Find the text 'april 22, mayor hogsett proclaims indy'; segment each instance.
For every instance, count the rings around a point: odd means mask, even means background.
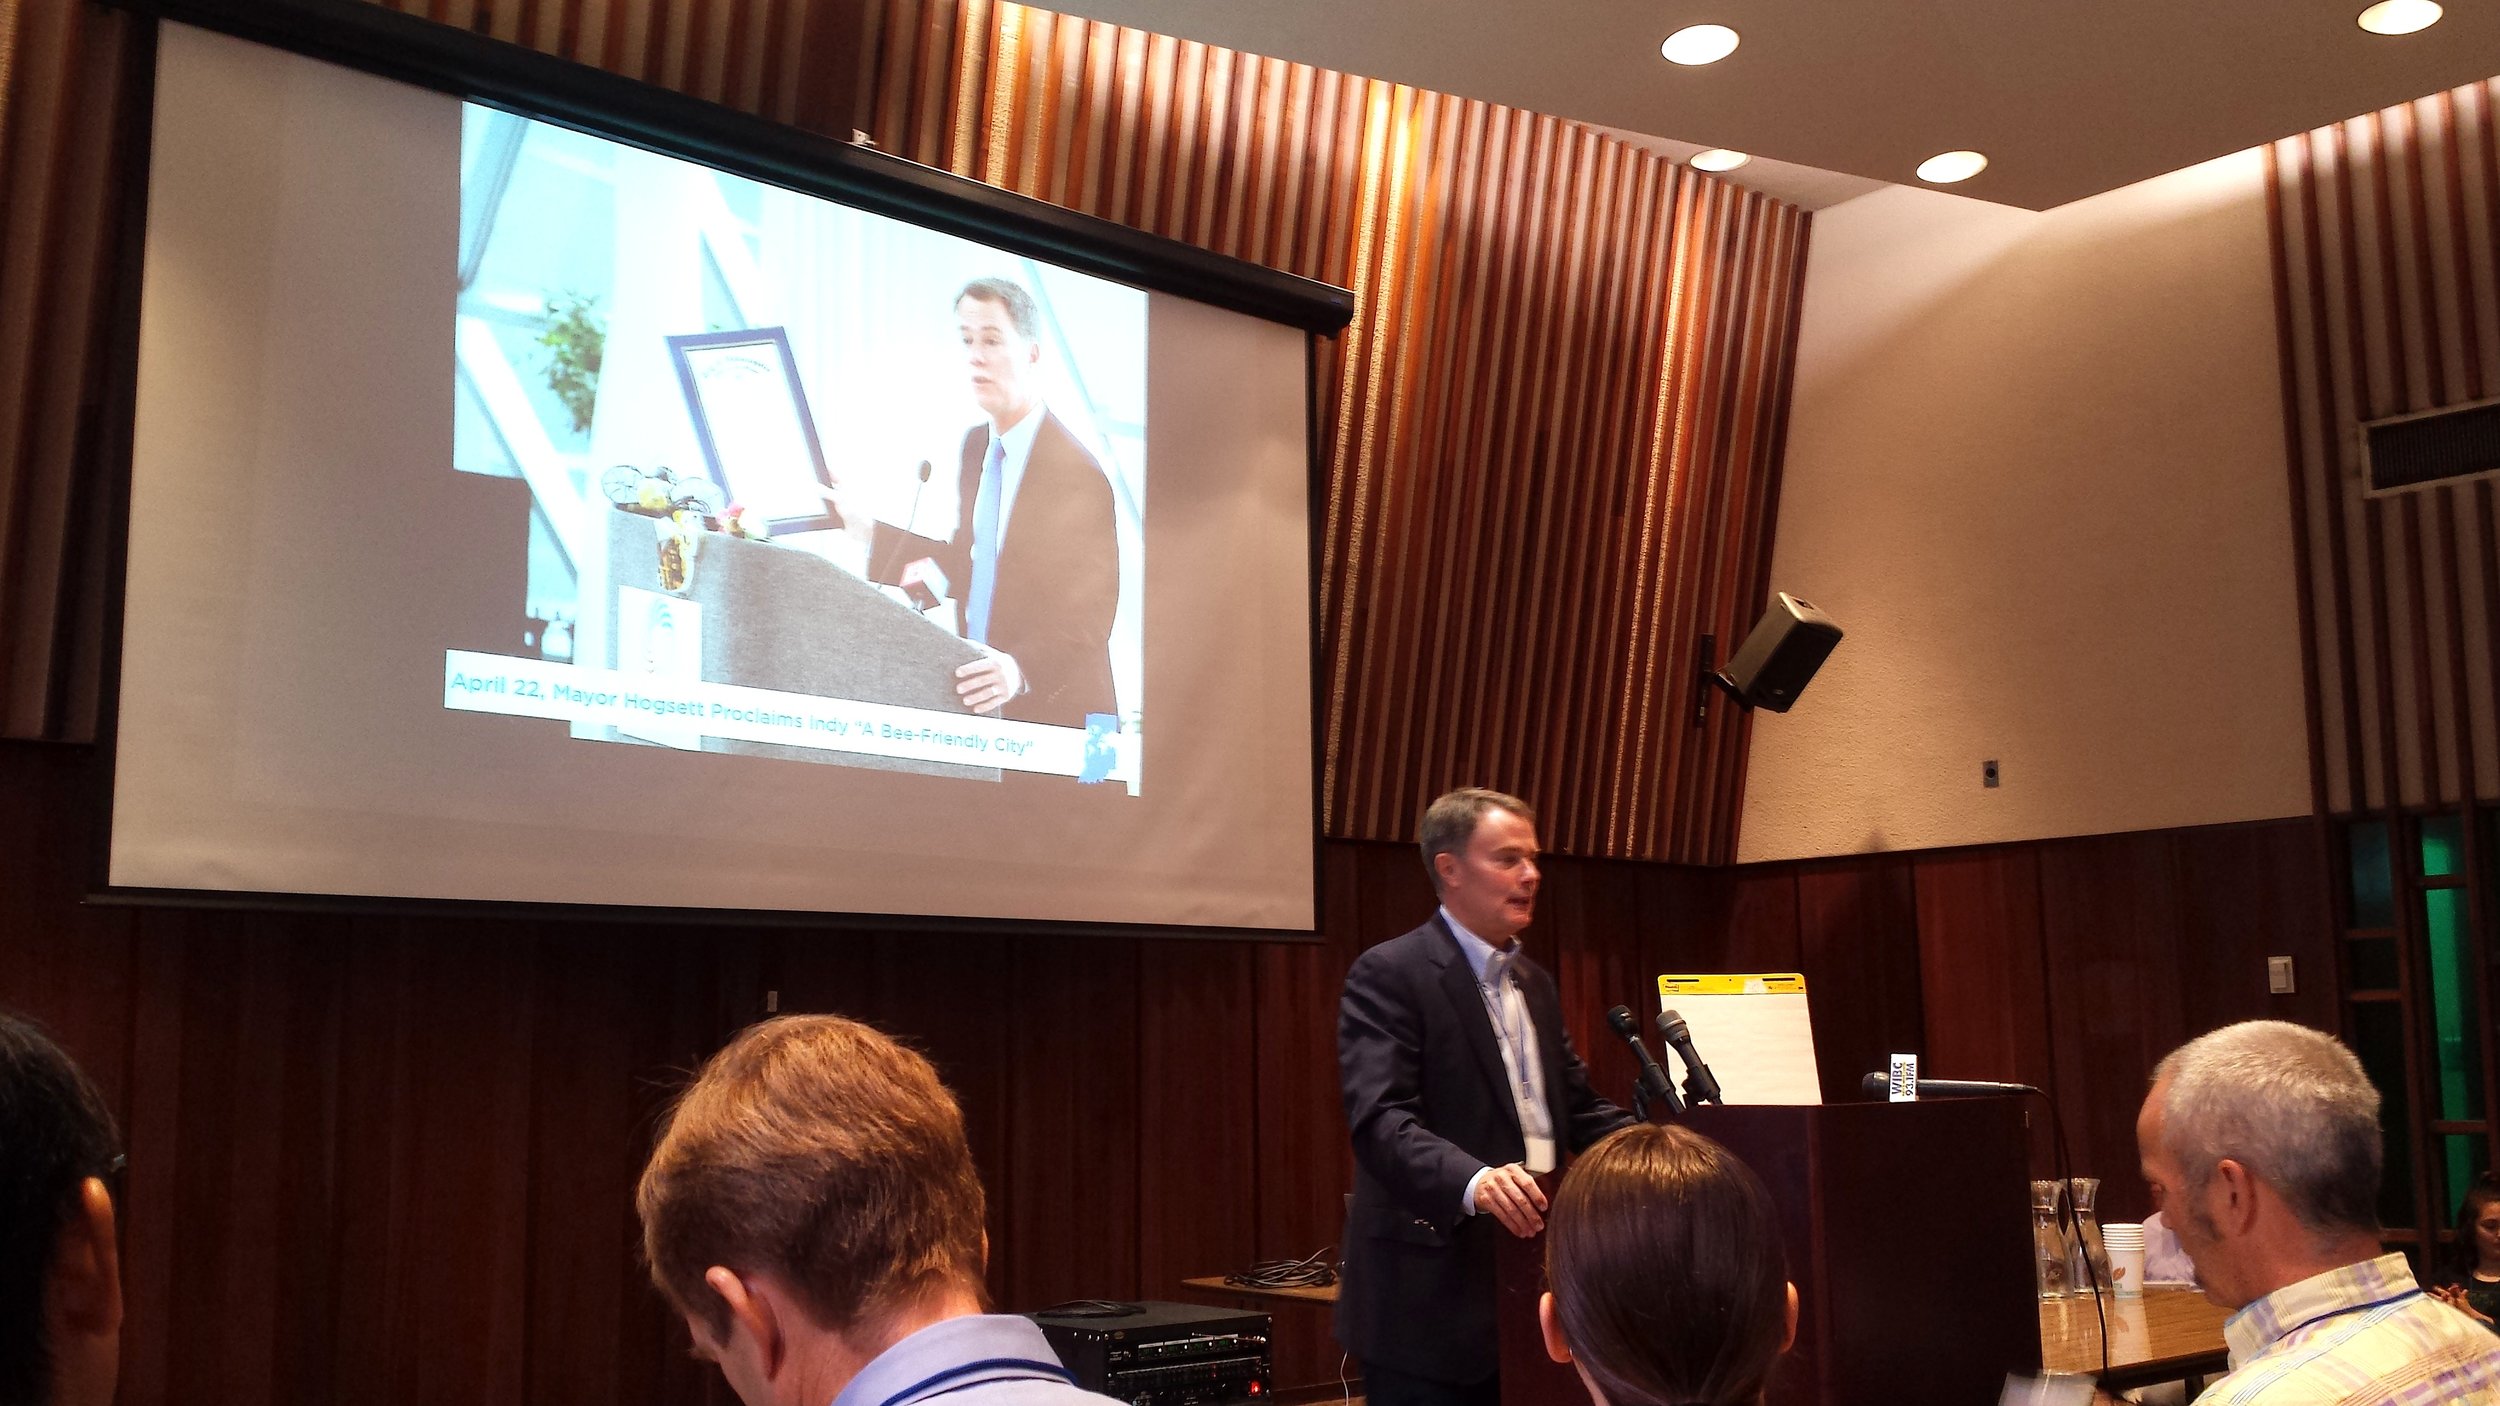
[[[1101,754],[1121,741],[1117,735],[1090,737],[1086,730],[684,679],[668,679],[572,664],[464,651],[447,651],[443,703],[448,709],[612,727],[649,741],[694,749],[706,738],[798,746],[916,761],[1123,781],[1130,758]]]

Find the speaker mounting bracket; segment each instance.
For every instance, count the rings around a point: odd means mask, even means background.
[[[1700,728],[1706,725],[1714,690],[1725,692],[1741,709],[1749,707],[1732,677],[1715,663],[1716,651],[1716,633],[1704,632],[1697,641],[1698,670],[1701,682],[1695,693],[1693,727]]]

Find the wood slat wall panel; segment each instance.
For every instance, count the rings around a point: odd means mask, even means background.
[[[1886,1067],[1890,1053],[1918,1049],[1924,1037],[1915,870],[1905,862],[1865,858],[1796,865],[1800,942],[1799,965],[1812,991],[1826,994],[1812,1006],[1814,1040],[1825,1101],[1852,1102],[1862,1099],[1861,1076]]]
[[[1141,946],[1139,1007],[1140,1207],[1139,1278],[1144,1284],[1169,1284],[1207,1271],[1206,1266],[1242,1266],[1262,1257],[1258,1252],[1257,1036],[1254,973],[1256,949],[1236,944],[1160,943]],[[1143,1168],[1196,1167],[1192,1179],[1147,1175]]]
[[[1506,785],[1542,797],[1547,845],[1576,854],[1722,863],[1733,851],[1746,726],[1733,712],[1691,728],[1696,640],[1707,631],[1728,646],[1762,601],[1807,216],[1559,120],[983,0],[885,0],[867,107],[879,145],[1029,194],[1353,289],[1356,321],[1322,356],[1325,468],[1321,584],[1326,830],[1337,839],[1404,839],[1423,800],[1462,781]]]
[[[1916,856],[1911,862],[1916,903],[1923,1038],[1921,1071],[1940,1078],[1977,1078],[2030,1084],[2056,1096],[2060,1092],[2051,1055],[2038,847],[2012,846]],[[2054,1166],[2051,1121],[2039,1117],[2031,1125],[2032,1166]]]
[[[1013,998],[1001,1012],[997,1036],[1009,1052],[1007,1172],[995,1190],[1014,1252],[994,1272],[1001,1302],[1028,1309],[1105,1294],[1096,1286],[1137,1283],[1140,1271],[1142,1133],[1147,1115],[1139,1075],[1140,1033],[1148,1018],[1140,989],[1138,942],[1104,939],[1048,944],[1013,944],[1005,959],[1013,978]],[[1240,1069],[1209,1058],[1198,1075],[1214,1084]]]
[[[1367,932],[1362,923],[1364,876],[1416,870],[1420,865],[1395,864],[1391,848],[1334,843],[1323,850],[1326,944],[1262,947],[1255,958],[1255,1125],[1257,1253],[1261,1259],[1297,1259],[1338,1243],[1343,1220],[1342,1197],[1353,1185],[1353,1161],[1339,1101],[1335,1038],[1337,1000],[1344,973],[1362,949],[1391,932]],[[1275,1368],[1279,1385],[1327,1383],[1339,1379],[1342,1357],[1324,1313],[1287,1311],[1276,1314]]]
[[[2244,1019],[2280,1017],[2333,1032],[2339,1019],[2331,886],[2313,829],[2306,851],[2288,827],[2222,827],[2177,832],[2184,938],[2177,954],[2184,1034],[2189,1035]],[[2254,953],[2292,957],[2296,989],[2289,998],[2270,996],[2263,966],[2249,959]]]
[[[2136,1165],[2135,1118],[2154,1062],[2188,1037],[2178,963],[2184,944],[2182,875],[2171,831],[2053,842],[2040,849],[2040,886],[2048,1020],[2056,1092],[2078,1174],[2104,1178],[2104,1213],[2114,1220],[2139,1221],[2152,1210],[2142,1180],[2128,1174]]]
[[[2493,120],[2500,79],[2446,92],[2277,142],[2269,148],[2270,197],[2299,581],[2306,632],[2313,762],[2322,810],[2342,814],[2453,806],[2500,797],[2500,710],[2495,709],[2495,661],[2500,661],[2500,520],[2488,480],[2370,500],[2360,493],[2359,421],[2500,396],[2500,225],[2500,133]]]

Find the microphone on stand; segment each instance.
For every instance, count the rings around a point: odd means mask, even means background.
[[[926,459],[919,462],[917,470],[918,483],[915,490],[910,511],[908,530],[919,533],[918,508],[922,494],[933,473],[932,463]]]
[[[1686,1071],[1684,1087],[1690,1103],[1697,1106],[1706,1103],[1725,1105],[1720,1087],[1706,1064],[1699,1058],[1687,1024],[1675,1010],[1664,1010],[1655,1021],[1663,1040],[1675,1051]]]
[[[1619,1005],[1606,1012],[1608,1024],[1630,1047],[1641,1069],[1634,1093],[1635,1115],[1643,1122],[1649,1121],[1648,1106],[1655,1101],[1670,1117],[1684,1113],[1684,1105],[1675,1092],[1668,1074],[1649,1052],[1639,1033],[1637,1025],[1628,1007]]]

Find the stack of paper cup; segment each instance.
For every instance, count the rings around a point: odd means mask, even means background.
[[[2144,1275],[2145,1247],[2143,1226],[2138,1223],[2105,1223],[2100,1227],[2108,1259],[2112,1284],[2115,1297],[2137,1297],[2141,1295]]]

